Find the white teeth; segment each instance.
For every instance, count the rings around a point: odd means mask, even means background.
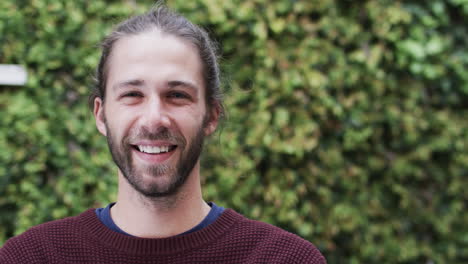
[[[169,146],[163,146],[159,147],[155,146],[151,146],[137,145],[138,149],[142,152],[153,154],[157,154],[170,151],[169,150]]]

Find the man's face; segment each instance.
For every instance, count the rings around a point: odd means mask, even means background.
[[[155,31],[124,37],[116,42],[108,62],[108,73],[105,104],[99,98],[95,99],[95,109],[96,123],[100,132],[106,136],[112,156],[123,175],[134,189],[147,197],[159,197],[173,194],[183,185],[197,163],[202,149],[204,137],[212,133],[216,127],[217,115],[215,111],[208,115],[205,99],[205,84],[203,80],[201,60],[195,47],[178,38]]]

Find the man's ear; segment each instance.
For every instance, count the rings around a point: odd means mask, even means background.
[[[205,136],[208,136],[215,132],[216,129],[219,121],[220,115],[220,107],[218,103],[213,104],[208,110],[209,111],[208,115],[208,118],[205,122],[204,130]]]
[[[93,111],[95,119],[97,129],[102,135],[107,136],[107,132],[105,123],[104,108],[104,104],[101,98],[97,97],[94,100],[94,109]]]

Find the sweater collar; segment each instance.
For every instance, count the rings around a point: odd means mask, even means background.
[[[111,247],[130,254],[170,254],[201,246],[215,240],[220,236],[231,230],[233,225],[245,219],[243,216],[230,209],[226,209],[216,221],[201,230],[189,234],[165,238],[140,238],[127,236],[113,231],[106,227],[97,217],[95,213],[95,209],[89,209],[78,216],[79,223],[83,226],[83,230],[89,238],[107,247]]]

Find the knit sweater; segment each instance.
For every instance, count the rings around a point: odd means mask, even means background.
[[[166,238],[154,239],[131,237],[110,230],[101,223],[95,214],[94,209],[90,209],[77,216],[71,217],[42,224],[32,228],[20,235],[8,240],[0,250],[0,263],[4,264],[17,263],[52,263],[57,264],[72,263],[206,263],[301,263],[322,264],[326,263],[325,259],[317,249],[309,242],[295,235],[268,224],[248,219],[229,208],[213,223],[199,231],[185,235]]]

